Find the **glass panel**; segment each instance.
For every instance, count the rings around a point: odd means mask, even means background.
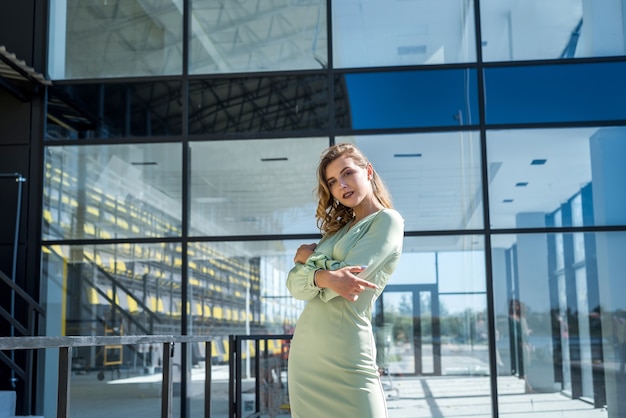
[[[42,295],[46,309],[46,336],[118,336],[159,334],[180,335],[181,270],[176,258],[179,254],[175,243],[138,244],[134,243],[122,243],[113,245],[44,246],[42,254]],[[135,345],[107,345],[100,347],[77,347],[72,350],[72,373],[70,386],[72,417],[107,417],[122,404],[125,411],[141,411],[131,415],[140,417],[159,416],[160,405],[153,400],[161,395],[163,355],[161,344],[139,344]],[[54,353],[46,354],[46,367],[53,375],[58,358]],[[180,384],[180,375],[174,374],[175,385]],[[172,361],[180,362],[179,356]]]
[[[414,320],[415,314],[413,300],[413,292],[382,292],[382,315],[378,312],[374,312],[373,317],[383,319],[375,328],[375,336],[377,340],[377,364],[387,373],[398,375],[413,374],[417,373],[415,361],[415,342],[419,340],[414,334]]]
[[[493,282],[497,330],[503,343],[497,346],[504,366],[498,380],[501,413],[524,413],[537,414],[538,396],[547,399],[551,393],[551,412],[566,417],[575,417],[581,414],[605,416],[607,409],[621,416],[623,404],[620,394],[626,389],[623,377],[624,366],[620,351],[625,329],[622,313],[626,307],[623,296],[626,289],[623,276],[611,273],[625,267],[622,255],[626,245],[626,234],[622,232],[563,234],[563,270],[556,272],[552,270],[556,253],[554,234],[523,234],[494,236],[492,242]],[[587,250],[583,261],[574,261],[572,241],[583,238]],[[507,253],[515,257],[515,274],[505,268]],[[534,409],[532,403],[512,402],[513,395],[523,399],[535,399]],[[584,398],[587,402],[577,401]]]
[[[568,307],[566,291],[565,274],[560,272],[556,277],[559,307],[558,310],[559,314],[558,318],[559,330],[560,334],[555,345],[555,351],[561,354],[561,359],[559,359],[561,363],[562,381],[561,388],[563,392],[571,395],[572,391],[571,359],[570,354],[569,323]]]
[[[487,148],[489,175],[490,217],[493,228],[530,228],[550,226],[572,226],[572,199],[582,193],[581,204],[574,202],[574,215],[581,206],[583,225],[622,225],[626,223],[626,200],[622,191],[626,185],[626,167],[623,163],[626,159],[626,128],[597,128],[493,131],[487,132]],[[575,222],[580,223],[580,216],[576,215]],[[558,214],[562,206],[564,211]]]
[[[476,61],[476,49],[474,13],[474,1],[460,0],[401,1],[394,2],[384,1],[372,1],[346,0],[332,2],[333,24],[333,57],[334,67],[362,67],[408,65],[441,64]]]
[[[441,338],[442,347],[441,352],[441,369],[443,375],[456,376],[489,376],[488,330],[486,326],[486,320],[487,314],[486,307],[487,298],[485,293],[466,293],[464,294],[440,294]],[[478,385],[485,385],[486,381],[480,379]]]
[[[435,284],[437,281],[437,267],[436,254],[433,252],[416,252],[412,249],[414,245],[420,245],[420,238],[405,237],[404,252],[400,259],[393,276],[393,284]],[[409,249],[405,245],[410,245]]]
[[[485,282],[485,260],[483,239],[478,236],[433,236],[431,237],[406,237],[402,256],[399,264],[383,295],[393,291],[414,289],[420,305],[415,307],[415,320],[420,322],[421,353],[422,369],[417,373],[432,373],[439,375],[461,376],[484,379],[476,382],[474,395],[489,395],[489,361]],[[423,269],[427,273],[424,280],[421,275]]]
[[[230,73],[239,72],[312,69],[327,68],[327,47],[326,1],[293,1],[283,0],[261,1],[205,1],[191,0],[190,67],[190,74]]]
[[[52,79],[73,79],[182,74],[182,30],[183,24],[182,1],[129,1],[115,0],[91,1],[87,2],[80,0],[52,0],[50,6],[49,39],[48,43],[49,51],[48,73]]]
[[[420,309],[419,316],[420,326],[419,324],[421,344],[421,358],[422,374],[430,374],[434,373],[434,357],[435,357],[433,325],[433,314],[432,291],[419,291],[419,297]]]
[[[182,161],[180,144],[126,144],[116,145],[47,147],[45,154],[45,175],[43,191],[43,240],[66,239],[114,239],[119,238],[181,236],[181,193]]]
[[[258,77],[202,80],[190,80],[190,103],[189,130],[191,134],[212,134],[246,132],[258,133],[263,132],[314,130],[320,130],[328,128],[328,83],[326,75],[295,76]]]
[[[283,268],[280,272],[268,270],[268,263],[271,267],[277,261],[266,252],[260,254],[256,244],[252,242],[196,242],[190,244],[188,251],[189,301],[188,311],[190,318],[190,335],[213,335],[217,326],[227,326],[232,334],[257,334],[266,332],[265,320],[269,317],[278,324],[287,317],[282,309],[268,316],[261,300],[262,288],[269,294],[287,297],[287,292],[283,282],[276,279],[280,276],[284,278],[288,271],[285,263],[289,258],[286,252],[278,257]]]
[[[485,70],[485,86],[486,122],[490,124],[515,123],[569,122],[615,120],[625,118],[626,90],[623,75],[626,71],[626,62],[569,65],[531,66],[489,68]]]
[[[482,240],[469,236],[474,239],[466,244],[465,243],[462,251],[448,251],[437,255],[438,276],[439,290],[442,293],[450,293],[463,291],[469,293],[486,291],[485,272],[485,256],[484,254]],[[477,248],[479,251],[473,251],[472,248]]]
[[[405,230],[425,230],[466,229],[479,228],[483,225],[481,180],[480,169],[480,147],[478,134],[473,132],[358,136],[337,138],[337,142],[354,142],[368,157],[389,188],[396,208],[405,218]]]
[[[576,0],[527,0],[520,2],[504,2],[496,0],[480,0],[481,16],[481,30],[483,43],[482,48],[485,61],[502,61],[594,57],[622,55],[626,52],[623,35],[626,17],[622,11],[622,5],[619,1],[607,2]]]
[[[224,381],[228,379],[229,335],[269,335],[292,334],[294,325],[304,305],[304,301],[297,301],[292,298],[285,285],[285,279],[289,270],[293,267],[293,257],[300,242],[292,241],[249,241],[245,242],[193,242],[189,244],[188,253],[189,266],[188,270],[189,282],[188,291],[189,335],[206,335],[213,339],[212,353],[206,353],[203,346],[192,347],[190,370],[190,405],[194,416],[201,416],[204,410],[204,383],[203,362],[212,361],[212,378]],[[276,366],[267,379],[259,382],[261,394],[261,410],[269,409],[275,413],[287,403],[286,378],[289,340],[269,341],[267,348],[267,359],[261,365],[272,364]],[[245,352],[242,365],[244,377],[245,402],[254,402],[247,396],[253,389],[254,360],[258,358],[253,346],[244,345]],[[228,412],[228,390],[214,390],[211,394],[212,412],[224,415]],[[262,344],[260,348],[264,352],[266,347]]]
[[[587,273],[585,267],[575,269],[575,277],[577,292],[578,323],[579,351],[579,358],[574,360],[580,364],[582,388],[582,397],[593,399],[594,395],[593,388],[593,378],[592,373],[593,365],[592,358],[601,358],[601,353],[592,354],[592,349],[601,350],[596,341],[592,340],[592,333],[590,327],[590,321],[597,318],[593,318],[589,309],[588,300],[589,298],[587,284]],[[584,236],[581,234],[575,234],[575,236]]]
[[[464,126],[478,123],[478,114],[476,78],[475,71],[470,69],[447,70],[405,71],[369,73],[356,73],[344,75],[334,82],[339,86],[345,86],[336,93],[336,102],[340,99],[339,95],[346,91],[347,115],[340,110],[336,115],[336,127],[342,129],[405,128],[431,126]]]
[[[188,249],[189,269],[189,306],[190,320],[189,335],[210,335],[214,342],[213,352],[208,356],[201,350],[197,350],[195,361],[212,361],[212,379],[224,381],[228,380],[228,340],[230,334],[251,335],[274,335],[291,334],[305,302],[293,299],[285,286],[285,279],[289,270],[293,267],[293,258],[301,241],[234,241],[230,242],[191,242]],[[284,408],[286,401],[286,361],[288,357],[289,340],[268,342],[268,362],[277,361],[283,365],[282,373],[277,369],[275,379],[283,379],[284,387],[260,382],[261,400],[260,411],[275,413],[276,409]],[[193,367],[190,371],[191,380],[190,405],[192,416],[202,415],[204,406],[204,387],[203,374]],[[254,395],[250,399],[248,390],[254,391],[254,382],[250,378],[254,372],[254,361],[256,354],[253,346],[244,345],[245,354],[242,363],[244,398],[244,403],[254,402]],[[228,390],[214,390],[211,395],[213,414],[227,415],[228,407]],[[244,406],[248,414],[254,412]]]
[[[154,136],[179,135],[182,131],[182,108],[177,103],[181,100],[181,82],[150,82],[152,83],[98,84],[65,85],[52,87],[49,91],[47,106],[46,140],[64,140]]]
[[[239,141],[216,141],[191,144],[191,192],[190,235],[269,235],[299,233],[319,233],[314,218],[317,202],[313,192],[317,185],[316,172],[320,154],[328,145],[328,138],[304,138]]]

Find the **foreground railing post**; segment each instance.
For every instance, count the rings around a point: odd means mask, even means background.
[[[71,374],[71,357],[72,347],[59,347],[59,358],[58,362],[59,366],[58,381],[57,412],[57,418],[69,418],[69,409],[70,393],[69,378]]]
[[[174,343],[170,342],[163,343],[163,368],[162,391],[162,399],[161,418],[172,418],[172,393],[173,389],[172,370],[172,359],[174,355]]]

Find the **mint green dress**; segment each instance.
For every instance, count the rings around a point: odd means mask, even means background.
[[[298,263],[289,273],[286,286],[295,298],[308,301],[296,325],[288,359],[288,389],[292,417],[297,418],[382,418],[387,417],[386,402],[376,363],[376,349],[371,322],[372,306],[384,288],[396,266],[402,251],[404,223],[399,213],[392,209],[383,209],[364,218],[350,228],[350,223],[331,236],[322,238],[305,264]],[[350,265],[369,266],[360,276],[380,286],[377,290],[368,289],[361,293],[356,302],[350,302],[329,289],[320,289],[313,284],[314,271],[319,268],[333,270]]]

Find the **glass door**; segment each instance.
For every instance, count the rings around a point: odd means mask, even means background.
[[[392,375],[426,375],[441,374],[441,355],[438,305],[435,286],[425,285],[388,285],[374,307],[373,322],[378,351],[377,360],[380,368]]]

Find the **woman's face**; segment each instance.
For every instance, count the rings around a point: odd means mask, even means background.
[[[358,166],[352,158],[348,156],[341,156],[330,163],[326,168],[325,172],[327,184],[332,196],[342,204],[347,207],[354,208],[363,202],[364,199],[370,195],[371,190],[370,178],[372,174],[372,169],[370,165],[365,168]]]

